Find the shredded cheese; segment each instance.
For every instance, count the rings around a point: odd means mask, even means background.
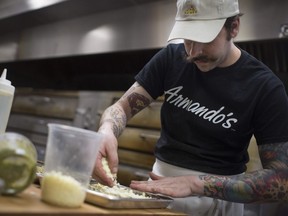
[[[46,173],[45,174],[41,182],[41,197],[43,201],[52,204],[60,206],[69,207],[80,207],[81,205],[84,201],[86,194],[85,188],[83,188],[79,182],[70,176],[64,175],[62,173],[53,171],[52,172]]]
[[[106,158],[102,158],[102,162],[101,160],[103,168],[106,173],[106,175],[112,179],[115,185],[117,184],[117,175],[115,174],[113,175],[109,167],[108,162]]]
[[[132,189],[122,186],[119,184],[115,185],[112,187],[106,186],[99,183],[94,183],[96,184],[90,184],[89,187],[90,190],[100,192],[105,194],[114,196],[118,198],[128,198],[143,199],[147,199],[152,198],[149,196],[144,192],[135,193]]]
[[[108,195],[112,195],[121,198],[151,198],[148,196],[143,192],[142,193],[140,192],[136,194],[132,189],[125,187],[121,186],[117,181],[117,176],[112,174],[107,161],[106,158],[102,158],[102,165],[108,177],[110,177],[114,182],[114,186],[112,187],[106,186],[99,183],[94,184],[90,184],[89,189],[92,190],[100,192]]]

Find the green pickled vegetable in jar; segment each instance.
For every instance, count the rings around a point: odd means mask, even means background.
[[[34,181],[36,173],[37,157],[37,152],[34,145],[29,139],[22,135],[17,133],[5,133],[0,135],[0,177],[4,182],[4,189],[2,189],[2,194],[7,195],[13,195],[21,192],[27,188]]]

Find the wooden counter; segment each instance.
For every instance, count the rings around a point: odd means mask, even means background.
[[[149,215],[172,216],[182,216],[186,214],[176,212],[169,209],[107,209],[95,206],[85,203],[79,208],[74,209],[58,207],[47,204],[41,201],[40,196],[41,192],[38,185],[31,185],[30,187],[21,193],[14,196],[0,196],[0,215],[11,216],[21,216],[25,215],[38,216],[46,216],[50,215],[55,216],[69,215],[76,216],[87,216],[96,215],[94,216],[103,215],[118,215],[116,216],[125,215],[131,215],[136,216]]]

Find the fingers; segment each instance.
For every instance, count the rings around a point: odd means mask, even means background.
[[[152,186],[148,184],[148,181],[136,181],[132,180],[130,184],[130,187],[137,190],[142,191],[154,193],[157,192],[154,187],[150,187]]]
[[[141,191],[146,192],[157,194],[161,194],[170,196],[171,194],[170,188],[166,186],[161,183],[161,179],[160,181],[154,180],[156,181],[131,181],[130,188]]]
[[[102,157],[103,159],[102,155],[99,154],[97,157],[94,169],[92,175],[93,178],[98,182],[102,184],[112,186],[113,183],[111,179],[106,175],[105,171],[102,166]]]
[[[111,151],[111,154],[108,154],[108,157],[106,159],[107,161],[112,174],[115,175],[117,175],[118,170],[118,166],[119,162],[117,152],[115,151]]]
[[[113,134],[107,133],[105,135],[104,140],[100,148],[99,153],[97,156],[95,165],[92,177],[100,183],[106,185],[113,187],[115,183],[114,180],[117,175],[118,169],[118,162],[117,145],[117,140]],[[102,161],[103,157],[108,163],[109,169],[110,169],[113,176],[116,176],[112,178],[107,175],[107,173],[103,167]],[[106,131],[102,131],[101,133],[102,133]]]
[[[131,188],[142,191],[154,193],[160,193],[161,191],[161,179],[163,179],[163,177],[157,175],[151,172],[150,171],[149,175],[152,180],[153,181],[138,181],[132,180],[130,186]]]
[[[104,143],[103,147],[103,151],[100,153],[102,153],[102,157],[105,157],[108,163],[108,165],[110,169],[112,174],[116,175],[118,171],[118,165],[119,163],[117,151],[117,147],[118,145],[117,140],[113,134],[109,136],[107,135],[106,134],[107,138],[106,143]]]
[[[107,175],[107,173],[104,168],[103,165],[102,161],[104,157],[105,158],[101,152],[100,154],[98,154],[92,176],[96,181],[102,184],[107,185],[111,187],[114,186],[114,179]],[[117,174],[118,166],[118,158],[116,153],[116,169],[114,166],[114,171],[115,169]],[[111,156],[110,159],[111,161]],[[107,162],[109,163],[108,160]],[[113,162],[113,159],[112,160]]]
[[[189,177],[187,176],[171,177],[162,177],[152,173],[149,174],[153,178],[152,181],[131,181],[130,187],[134,189],[146,192],[157,193],[173,197],[184,197],[192,195],[193,193],[190,186],[189,181]]]

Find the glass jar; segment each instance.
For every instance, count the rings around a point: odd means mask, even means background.
[[[7,195],[13,195],[18,193],[24,190],[34,181],[36,173],[37,157],[37,152],[35,147],[33,143],[29,139],[22,135],[17,133],[13,133],[9,132],[0,135],[0,177],[4,182],[4,187],[2,190],[2,194]]]

